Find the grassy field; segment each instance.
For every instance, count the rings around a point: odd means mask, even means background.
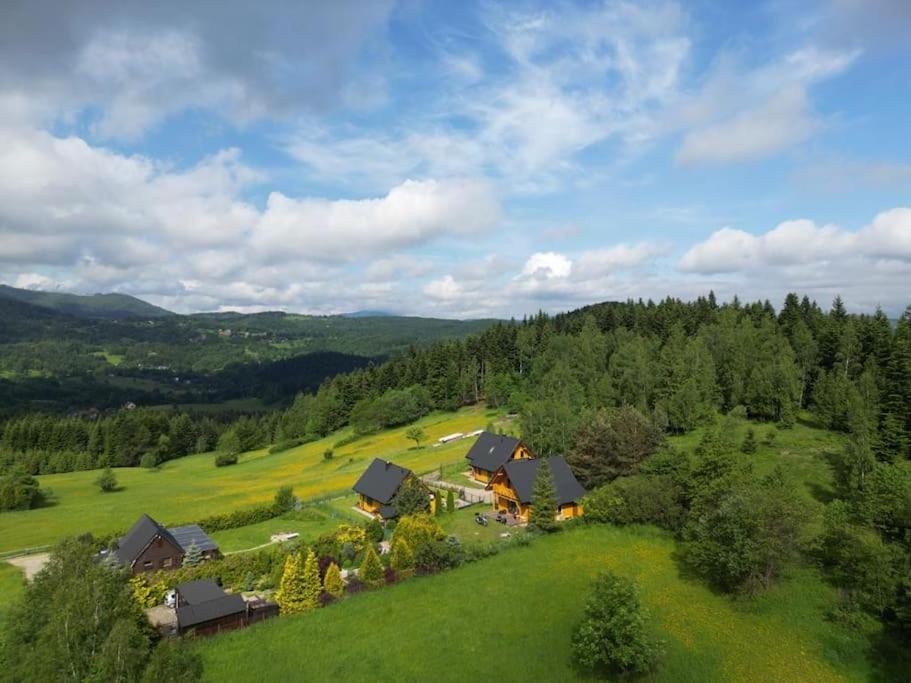
[[[238,466],[215,468],[212,454],[193,455],[166,463],[159,469],[121,468],[115,470],[121,490],[102,494],[94,483],[99,472],[92,471],[40,476],[41,488],[53,490],[55,504],[34,510],[3,513],[0,517],[0,552],[50,544],[64,536],[89,531],[102,534],[126,530],[143,511],[165,524],[185,522],[270,500],[279,486],[292,485],[297,495],[305,499],[323,497],[335,492],[343,493],[349,489],[374,457],[382,457],[422,473],[463,458],[473,441],[465,440],[438,447],[428,445],[416,450],[404,435],[406,427],[365,437],[335,450],[335,458],[324,461],[323,452],[349,433],[344,431],[285,452],[269,455],[265,449],[242,455]],[[484,408],[474,406],[455,413],[430,415],[419,422],[429,436],[429,445],[441,436],[457,431],[466,432],[484,427],[492,417]]]
[[[270,542],[270,535],[282,532],[296,532],[304,542],[311,543],[322,534],[335,531],[340,524],[345,523],[361,524],[365,521],[364,517],[350,510],[356,499],[352,496],[347,496],[343,499],[348,502],[349,509],[342,508],[326,503],[319,503],[305,506],[302,510],[259,523],[238,528],[215,532],[210,535],[223,552],[230,553],[255,547]]]
[[[5,562],[0,562],[0,633],[2,633],[4,621],[6,617],[6,613],[10,606],[15,603],[19,596],[24,591],[24,573],[18,568]]]
[[[440,680],[563,681],[580,679],[570,665],[570,636],[582,608],[588,584],[599,569],[610,568],[636,580],[667,652],[659,670],[645,680],[672,681],[815,681],[868,680],[875,677],[866,658],[867,640],[824,619],[834,595],[811,569],[797,569],[776,588],[755,602],[743,603],[712,592],[700,582],[683,577],[674,557],[674,542],[669,536],[651,528],[581,527],[435,577],[414,580],[373,593],[355,596],[340,604],[306,615],[282,618],[198,643],[208,681],[255,680],[266,661],[273,680]]]

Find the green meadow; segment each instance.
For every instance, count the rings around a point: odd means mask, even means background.
[[[0,562],[0,631],[2,631],[3,623],[6,617],[6,613],[10,605],[14,603],[18,597],[24,590],[25,580],[23,572],[17,567],[4,562]]]
[[[675,560],[674,539],[651,528],[581,526],[437,576],[416,579],[367,594],[360,594],[310,614],[284,617],[197,643],[204,658],[207,681],[255,681],[265,661],[274,680],[439,680],[564,681],[581,679],[570,663],[571,631],[580,616],[589,583],[598,570],[609,568],[635,580],[667,652],[658,670],[645,681],[819,681],[868,680],[876,675],[867,659],[867,634],[847,630],[824,618],[834,599],[833,591],[809,568],[797,568],[757,601],[742,601],[714,593],[699,580],[686,578]]]
[[[41,488],[53,491],[52,505],[27,511],[3,513],[0,517],[0,553],[48,545],[65,536],[89,531],[101,535],[126,530],[143,511],[165,524],[184,523],[270,500],[281,485],[292,485],[297,496],[305,500],[345,494],[374,457],[390,459],[419,473],[429,472],[445,464],[461,460],[472,444],[471,440],[457,441],[444,446],[433,446],[439,437],[455,432],[467,432],[482,428],[495,416],[481,407],[472,407],[453,413],[429,415],[418,422],[428,435],[428,440],[419,450],[405,436],[406,426],[366,436],[346,445],[334,447],[335,443],[350,435],[350,430],[343,430],[325,438],[281,453],[271,454],[265,449],[244,454],[236,466],[215,468],[213,454],[199,454],[167,462],[157,469],[127,468],[114,469],[120,490],[103,494],[94,483],[99,471],[89,471],[39,476]],[[335,456],[327,461],[322,454],[331,447]]]

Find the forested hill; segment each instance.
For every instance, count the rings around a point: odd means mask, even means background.
[[[477,333],[494,322],[487,320],[468,321],[390,316],[362,317],[296,315],[277,312],[252,314],[218,313],[187,315],[172,314],[135,299],[114,294],[85,297],[4,288],[0,300],[0,413],[38,410],[54,412],[114,407],[128,401],[143,405],[166,403],[213,403],[236,398],[255,398],[276,401],[292,397],[298,391],[315,389],[324,378],[397,354],[413,346]]]
[[[80,318],[99,319],[156,318],[173,315],[171,312],[132,296],[116,293],[110,293],[87,295],[20,289],[0,284],[0,299],[17,301]]]

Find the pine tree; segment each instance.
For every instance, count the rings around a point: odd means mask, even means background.
[[[302,603],[303,609],[308,611],[319,607],[319,599],[322,589],[320,578],[318,560],[312,547],[309,551],[303,567],[303,590]]]
[[[333,561],[327,569],[324,580],[324,590],[337,599],[343,596],[344,590],[344,585],[338,565]]]
[[[415,563],[413,552],[408,544],[403,540],[399,540],[394,543],[390,555],[390,566],[395,570],[397,578],[404,579],[413,576]]]
[[[203,557],[202,552],[201,552],[194,540],[189,546],[183,560],[183,565],[188,566],[197,566],[202,561]]]
[[[537,474],[532,496],[532,508],[529,520],[529,527],[544,532],[551,532],[557,529],[556,515],[557,511],[557,502],[556,491],[550,467],[547,460],[543,458],[538,466]]]
[[[385,584],[385,575],[383,565],[372,544],[367,546],[365,555],[358,573],[358,577],[368,588],[378,588]]]

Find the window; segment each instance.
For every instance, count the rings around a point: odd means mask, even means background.
[[[149,570],[153,569],[153,562],[149,560],[147,560],[143,562],[143,569],[145,570]]]
[[[164,568],[168,568],[172,566],[172,557],[168,557],[161,560],[161,567]]]

